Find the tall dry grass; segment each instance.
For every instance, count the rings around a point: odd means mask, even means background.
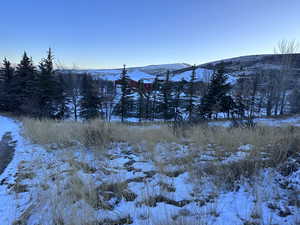
[[[234,188],[234,183],[243,178],[250,178],[258,174],[261,169],[266,168],[276,168],[286,163],[289,158],[300,154],[300,128],[296,127],[269,127],[241,128],[207,127],[193,127],[191,130],[191,141],[196,150],[199,149],[199,154],[200,154],[206,151],[213,151],[216,157],[220,159],[219,161],[214,161],[206,164],[200,168],[194,165],[191,167],[191,171],[198,176],[213,175],[218,186],[225,186],[231,189]],[[247,153],[245,157],[224,163],[220,162],[225,155],[230,156],[237,152],[243,151],[239,149],[239,146],[250,144],[252,149],[244,151]]]
[[[164,141],[178,141],[178,138],[174,136],[171,129],[166,126],[161,126],[160,128],[154,127],[155,128],[147,127],[135,127],[119,123],[108,123],[101,120],[93,120],[85,122],[65,121],[61,121],[45,119],[43,120],[28,118],[22,118],[24,129],[24,135],[35,143],[45,145],[51,145],[55,144],[59,147],[69,147],[80,144],[87,146],[104,146],[112,142],[127,142],[131,144],[139,143],[143,141],[151,143],[156,143]]]
[[[23,118],[22,120],[24,128],[24,135],[34,142],[40,144],[45,145],[49,145],[54,144],[59,146],[57,147],[68,147],[76,145],[81,144],[85,146],[103,146],[110,142],[114,140],[113,133],[113,129],[110,124],[107,123],[100,120],[94,120],[86,122],[63,121],[49,120],[43,120],[28,118]]]
[[[164,150],[168,156],[168,160],[158,159],[159,163],[163,164],[167,167],[170,163],[179,166],[183,163],[187,167],[181,167],[191,172],[199,170],[207,175],[213,175],[216,179],[217,185],[226,184],[227,188],[233,189],[236,181],[244,177],[249,178],[262,168],[267,167],[275,166],[283,162],[292,155],[300,153],[300,128],[292,127],[284,127],[280,128],[268,127],[257,127],[249,129],[243,128],[231,128],[200,126],[200,125],[188,127],[175,133],[171,128],[165,125],[150,127],[133,126],[116,123],[107,123],[100,120],[94,120],[86,122],[59,121],[47,120],[40,120],[23,118],[24,134],[34,142],[39,144],[48,145],[56,144],[60,147],[67,147],[80,144],[86,146],[100,146],[104,147],[111,142],[126,142],[132,145],[138,145],[142,146],[139,150],[146,151],[153,150],[158,143],[163,142],[170,143],[170,142],[188,145],[190,151],[187,156],[183,154],[181,158],[177,158],[176,151],[172,149],[172,145],[164,145]],[[110,208],[99,197],[99,191],[109,191],[121,196],[126,188],[125,183],[119,183],[115,182],[102,185],[100,189],[96,189],[97,185],[91,181],[82,178],[75,173],[69,175],[68,179],[63,183],[57,183],[56,188],[57,192],[51,193],[46,196],[59,196],[59,198],[53,198],[52,204],[53,216],[56,220],[54,224],[84,224],[82,220],[76,219],[78,216],[76,205],[68,211],[63,210],[66,205],[71,205],[72,202],[77,202],[83,208],[88,210],[83,213],[91,219],[88,224],[93,224],[93,209],[102,208]],[[229,163],[207,163],[204,167],[200,168],[198,163],[193,161],[206,151],[214,150],[215,154],[219,154],[219,152],[232,153],[238,151],[240,146],[245,144],[249,144],[253,146],[247,158]],[[70,166],[74,171],[83,170],[83,171],[91,169],[75,161],[71,161]],[[171,222],[178,225],[193,224],[189,221],[181,220]],[[158,221],[152,224],[171,224],[170,221]],[[200,222],[194,224],[206,224]],[[61,196],[57,194],[62,191]],[[154,150],[152,154],[157,154]],[[75,221],[69,219],[67,218],[73,218]],[[60,201],[64,198],[64,202]],[[71,211],[72,216],[69,217]]]
[[[258,126],[254,128],[235,128],[213,127],[201,127],[197,126],[190,129],[190,142],[204,149],[213,147],[221,151],[230,152],[234,152],[238,151],[240,146],[250,144],[253,148],[251,149],[250,156],[256,157],[261,153],[269,153],[272,158],[278,162],[286,156],[295,152],[299,152],[300,148],[300,128],[296,127],[276,127]]]
[[[126,142],[132,145],[140,145],[144,151],[153,150],[157,144],[162,142],[173,143],[186,144],[194,146],[194,149],[199,149],[199,153],[208,149],[214,148],[217,153],[223,154],[237,152],[240,146],[248,144],[252,145],[251,156],[256,157],[262,152],[268,152],[277,163],[293,151],[298,152],[300,140],[300,128],[294,127],[267,127],[259,126],[250,129],[244,128],[231,128],[202,126],[200,125],[187,127],[174,133],[171,128],[165,125],[151,127],[126,125],[118,123],[109,123],[99,120],[93,120],[85,122],[42,120],[27,118],[23,118],[24,134],[35,143],[46,145],[51,145],[55,144],[59,147],[68,147],[80,144],[86,146],[98,146],[103,147],[112,142]]]

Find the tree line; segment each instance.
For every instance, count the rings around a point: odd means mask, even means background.
[[[242,103],[236,102],[230,94],[233,87],[228,81],[228,77],[225,72],[222,66],[213,73],[208,84],[196,80],[196,71],[197,67],[193,66],[189,81],[183,80],[174,82],[171,78],[171,72],[168,70],[164,76],[157,76],[153,82],[150,90],[146,90],[141,80],[135,91],[129,87],[130,79],[127,74],[127,71],[124,65],[121,75],[120,84],[121,99],[119,103],[116,107],[116,113],[120,115],[123,122],[125,118],[135,117],[140,120],[153,120],[158,119],[166,121],[175,121],[186,120],[193,121],[216,118],[220,113],[228,117],[241,117],[246,108]]]
[[[12,66],[11,62],[5,58],[0,70],[0,110],[16,114],[42,118],[64,119],[68,118],[79,119],[90,119],[100,117],[109,121],[114,117],[119,118],[123,122],[130,118],[134,118],[139,121],[148,120],[180,121],[184,120],[195,121],[206,119],[214,119],[219,117],[238,118],[253,117],[259,115],[274,115],[300,112],[300,105],[299,101],[300,93],[297,85],[290,85],[293,77],[289,72],[289,67],[286,63],[279,72],[269,72],[259,71],[253,76],[241,76],[233,86],[228,81],[228,73],[224,69],[224,65],[220,64],[206,82],[197,80],[197,66],[193,66],[188,80],[173,81],[171,70],[162,75],[156,76],[151,84],[144,84],[143,80],[138,81],[136,85],[132,87],[132,81],[124,64],[118,82],[97,79],[87,74],[81,75],[54,70],[54,57],[50,48],[45,56],[36,67],[25,51],[21,60],[16,66]]]
[[[98,82],[94,82],[91,76],[86,74],[82,76],[75,75],[58,72],[54,69],[54,57],[50,48],[46,57],[41,60],[37,67],[34,64],[32,58],[29,57],[25,51],[20,62],[17,66],[13,67],[11,62],[5,58],[2,66],[0,70],[0,110],[6,112],[39,118],[66,119],[72,117],[76,120],[79,118],[88,119],[101,116],[101,104],[105,99],[101,94],[101,90]]]

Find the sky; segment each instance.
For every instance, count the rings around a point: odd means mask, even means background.
[[[6,57],[17,64],[25,50],[37,64],[44,55],[49,47],[53,49],[57,64],[69,68],[118,68],[125,64],[129,66],[138,66],[171,63],[180,63],[199,64],[220,59],[245,55],[273,53],[273,49],[280,40],[285,39],[289,40],[300,39],[300,0],[158,0],[17,0],[1,1],[0,26],[0,58]]]

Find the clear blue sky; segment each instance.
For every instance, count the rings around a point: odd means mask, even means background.
[[[53,48],[56,58],[66,66],[72,67],[73,64],[81,68],[112,68],[119,67],[124,63],[130,66],[183,62],[197,64],[223,58],[251,54],[272,53],[274,47],[280,39],[300,39],[300,0],[159,0],[11,0],[1,2],[0,25],[0,57],[7,57],[13,61],[18,62],[23,51],[26,50],[33,58],[36,63],[40,60],[49,46]]]

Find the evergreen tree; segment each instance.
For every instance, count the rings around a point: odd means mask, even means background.
[[[85,74],[82,81],[82,86],[81,93],[82,97],[80,100],[80,117],[86,120],[92,119],[101,116],[100,110],[101,108],[101,98],[99,93],[99,89],[96,84],[92,79],[93,78],[89,75]]]
[[[230,116],[230,112],[231,113],[237,108],[236,105],[236,104],[233,99],[230,95],[224,95],[226,96],[222,96],[219,102],[220,106],[220,110],[219,111],[227,114],[227,118],[231,117]],[[243,108],[241,107],[243,107],[242,102],[238,102],[240,103],[239,107],[239,111],[242,113]]]
[[[200,107],[200,116],[203,117],[211,118],[213,113],[217,114],[217,113],[226,111],[230,110],[231,104],[234,101],[231,101],[227,95],[231,88],[231,86],[227,81],[228,77],[224,74],[224,70],[222,65],[213,75],[210,83],[208,89],[207,93],[203,96]]]
[[[55,101],[57,100],[59,93],[59,84],[55,78],[55,75],[53,65],[53,56],[51,50],[49,48],[47,57],[41,61],[39,66],[40,70],[40,72],[38,75],[38,91],[39,99],[40,117],[53,117],[55,114],[57,106],[55,105]]]
[[[138,85],[138,91],[139,95],[138,104],[138,114],[139,122],[141,122],[144,116],[144,110],[145,106],[144,99],[144,85],[143,80],[139,80]]]
[[[32,60],[32,59],[27,56],[26,52],[24,52],[21,62],[18,65],[16,69],[16,76],[13,82],[12,87],[12,91],[16,94],[15,103],[15,107],[18,111],[18,113],[22,113],[35,116],[38,114],[38,103],[37,80],[37,72]]]
[[[188,84],[188,103],[186,111],[188,112],[188,119],[191,121],[193,119],[193,115],[195,106],[196,98],[195,93],[195,89],[196,71],[196,65],[194,65],[192,71],[189,83]]]
[[[3,63],[3,67],[0,72],[1,74],[1,80],[6,83],[10,83],[13,78],[14,73],[14,69],[11,65],[10,61],[9,61],[5,58],[4,57]]]
[[[12,82],[14,75],[14,69],[11,65],[10,61],[9,61],[5,58],[3,61],[3,66],[0,71],[0,79],[1,83],[0,92],[0,109],[6,111],[14,111],[14,94],[12,91]]]
[[[129,110],[132,99],[132,90],[129,84],[129,77],[127,73],[126,66],[124,65],[121,75],[120,79],[121,81],[121,94],[120,107],[121,121],[124,122],[124,119],[128,117],[129,115]]]

